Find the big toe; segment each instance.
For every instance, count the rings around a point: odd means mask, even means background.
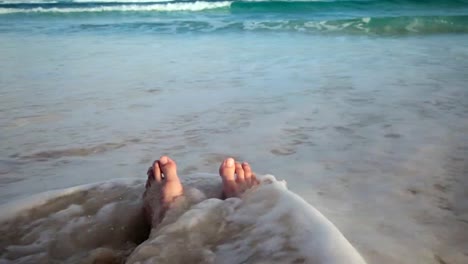
[[[179,180],[178,176],[177,175],[177,167],[175,162],[167,156],[162,156],[159,160],[158,162],[160,166],[161,171],[165,178],[165,180],[170,181]]]
[[[219,169],[219,173],[223,180],[224,181],[234,181],[235,179],[235,160],[232,158],[226,158],[222,163]]]

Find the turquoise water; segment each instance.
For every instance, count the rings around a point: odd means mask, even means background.
[[[248,161],[258,173],[272,173],[330,218],[371,263],[442,263],[466,263],[467,182],[468,132],[468,1],[384,1],[242,2],[42,1],[0,0],[0,204],[41,192],[123,177],[143,178],[150,163],[162,154],[168,154],[176,160],[182,175],[198,172],[216,173],[220,162],[228,155]]]
[[[400,35],[446,33],[468,33],[468,0],[432,0],[428,1],[408,0],[371,0],[317,1],[158,1],[142,0],[98,1],[88,0],[65,1],[31,0],[1,0],[0,5],[0,23],[2,32],[11,32],[22,31],[60,34],[66,32],[70,33],[87,32],[102,34],[111,32],[140,33],[186,33],[241,32],[245,31],[262,32],[268,31],[279,32],[301,32],[317,34]]]

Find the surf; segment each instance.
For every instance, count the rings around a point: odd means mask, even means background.
[[[363,259],[333,224],[318,211],[297,195],[288,190],[284,181],[279,181],[271,175],[264,176],[258,188],[250,190],[240,198],[219,199],[221,189],[219,176],[208,174],[195,174],[181,179],[186,187],[185,195],[167,214],[161,225],[149,232],[149,227],[144,223],[141,208],[144,181],[132,179],[120,179],[44,193],[3,206],[0,229],[3,235],[0,244],[2,261],[20,263],[54,261],[73,264],[79,260],[89,264],[98,261],[135,263],[139,261],[157,261],[161,263],[184,263],[188,260],[200,263],[240,263],[244,261],[276,263],[291,263],[298,261],[309,263],[364,263]]]
[[[124,4],[108,3],[110,4],[99,3],[85,4],[86,2],[79,4],[45,4],[37,5],[33,4],[21,5],[3,5],[4,7],[0,9],[0,14],[31,13],[62,13],[66,14],[71,13],[91,13],[114,12],[162,12],[185,11],[200,11],[210,9],[215,9],[229,7],[231,3],[226,1],[220,2],[206,2],[201,1],[197,2],[186,2],[158,4],[154,3],[148,4]]]
[[[468,8],[468,1],[462,0],[441,1],[437,0],[426,1],[406,0],[364,1],[350,0],[352,1],[182,1],[160,0],[91,0],[57,1],[37,0],[15,1],[7,0],[5,1],[0,1],[0,7],[3,11],[2,14],[11,13],[23,13],[46,12],[62,13],[79,12],[114,12],[118,11],[125,12],[131,11],[136,12],[161,11],[165,12],[176,11],[198,11],[210,9],[226,8],[233,13],[310,13],[320,15],[324,13],[337,12],[355,12],[359,13],[368,12],[375,12],[384,14],[389,10],[397,10],[400,12],[405,12],[418,10],[435,11],[451,11],[456,12],[461,8],[465,10]],[[404,9],[400,8],[404,5]]]
[[[29,0],[16,2],[8,0],[0,3],[0,24],[2,32],[15,31],[15,26],[21,27],[21,22],[24,17],[42,22],[49,18],[54,22],[60,17],[66,21],[73,20],[73,23],[64,23],[56,26],[62,32],[73,32],[79,31],[92,32],[113,31],[113,32],[176,33],[193,32],[197,33],[238,32],[295,32],[309,34],[322,34],[390,36],[468,33],[468,2],[460,0],[448,1],[440,1],[434,0],[426,2],[411,0],[362,1],[193,1],[102,0],[48,1]],[[31,23],[28,27],[34,31],[35,24]]]

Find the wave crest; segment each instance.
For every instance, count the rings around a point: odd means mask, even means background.
[[[190,2],[184,3],[180,2],[176,3],[154,4],[145,5],[133,4],[101,6],[85,7],[45,7],[23,8],[0,8],[0,14],[29,13],[74,13],[97,12],[144,12],[157,11],[161,12],[180,11],[199,11],[211,9],[216,9],[229,7],[233,3],[228,1],[214,2],[196,1],[198,2]]]

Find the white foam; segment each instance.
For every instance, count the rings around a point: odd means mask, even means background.
[[[56,190],[49,191],[26,197],[20,198],[5,204],[0,205],[0,211],[2,212],[0,215],[0,222],[14,217],[20,213],[27,210],[40,207],[47,203],[51,200],[78,192],[82,192],[94,188],[106,188],[110,189],[113,187],[120,185],[129,186],[129,187],[141,184],[142,180],[133,178],[122,178],[109,181],[94,183]]]
[[[259,186],[248,191],[239,198],[220,199],[220,177],[208,174],[198,174],[183,179],[185,195],[175,201],[161,223],[153,229],[149,239],[136,248],[128,259],[127,263],[145,262],[172,263],[238,263],[242,262],[265,263],[292,263],[296,261],[307,263],[364,263],[363,259],[331,222],[300,197],[288,190],[284,181],[278,181],[271,175],[263,176]],[[5,238],[0,243],[0,262],[10,260],[20,263],[51,261],[73,263],[84,257],[86,264],[111,259],[115,262],[122,262],[142,240],[139,236],[144,228],[141,212],[142,203],[141,194],[144,189],[143,180],[127,179],[118,179],[111,181],[74,187],[31,197],[2,208],[2,217],[5,218],[3,208],[16,208],[7,210],[9,217],[0,226],[0,230]],[[158,186],[153,185],[146,197],[155,204],[155,213],[159,204],[153,195],[160,195]]]
[[[144,185],[142,180],[130,179],[119,179],[108,182],[91,184],[40,194],[2,207],[2,224],[0,230],[3,236],[0,242],[0,263],[8,262],[23,263],[47,263],[51,262],[66,263],[89,263],[105,259],[123,259],[137,244],[141,242],[144,235],[144,226],[141,214],[141,193]]]
[[[166,2],[170,2],[174,0],[73,0],[72,3],[147,3]],[[59,3],[63,3],[63,1],[49,0],[0,0],[0,4],[40,4]]]
[[[174,0],[74,0],[71,2],[80,3],[147,3],[166,2],[170,2]]]
[[[270,175],[263,178],[262,183],[258,188],[249,191],[241,198],[231,198],[223,201],[218,199],[209,199],[194,205],[188,210],[180,215],[167,216],[162,225],[153,231],[150,238],[138,247],[128,259],[128,263],[185,263],[189,262],[204,263],[291,263],[298,261],[305,263],[365,263],[363,259],[332,223],[328,220],[317,210],[295,194],[287,190],[285,182],[279,181]]]
[[[0,0],[0,4],[43,4],[54,3],[58,3],[58,1],[39,0],[23,0],[25,1],[17,0],[2,0],[1,2]]]
[[[144,5],[116,5],[108,6],[90,7],[68,8],[57,8],[59,7],[47,8],[40,7],[34,8],[0,8],[0,14],[23,13],[74,13],[97,12],[148,12],[155,11],[160,12],[183,11],[198,11],[230,7],[232,2],[227,1],[219,2],[214,2],[196,1],[198,2],[182,3],[152,4]]]

